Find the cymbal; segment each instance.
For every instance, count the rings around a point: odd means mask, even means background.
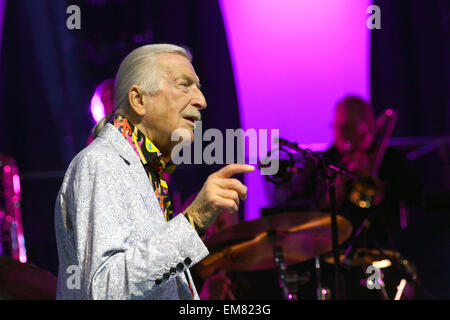
[[[56,297],[57,279],[55,276],[48,272],[30,264],[20,262],[11,258],[0,256],[0,300],[54,300]]]
[[[225,229],[215,234],[204,242],[211,254],[200,262],[198,268],[200,276],[206,276],[218,269],[224,269],[230,271],[250,271],[276,268],[273,253],[274,246],[282,247],[285,263],[289,265],[309,260],[317,256],[324,254],[332,249],[331,230],[331,219],[329,214],[321,212],[290,212],[269,216],[254,220],[244,222]],[[343,242],[352,234],[352,226],[350,222],[341,216],[337,216],[338,234],[339,243]]]
[[[400,253],[395,251],[389,250],[383,250],[383,254],[379,249],[363,248],[358,248],[355,252],[351,261],[350,265],[353,267],[362,267],[370,265],[376,263],[378,268],[385,268],[390,266],[391,262],[387,260],[398,259],[401,257]],[[330,264],[334,264],[334,257],[330,254],[324,257],[325,262]],[[343,263],[345,257],[345,253],[346,252],[342,251],[339,256],[341,264]]]

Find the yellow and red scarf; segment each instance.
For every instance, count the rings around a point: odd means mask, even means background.
[[[172,174],[176,167],[172,162],[166,160],[156,146],[134,125],[123,116],[119,114],[115,114],[113,118],[113,124],[130,144],[133,148],[140,159],[148,175],[151,182],[158,202],[166,220],[168,221],[173,218],[173,210],[167,184],[163,176],[164,172]]]

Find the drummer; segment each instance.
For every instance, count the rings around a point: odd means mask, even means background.
[[[385,152],[379,171],[378,177],[381,181],[382,187],[372,208],[362,208],[355,205],[349,200],[349,194],[351,190],[351,181],[341,175],[337,175],[336,184],[336,200],[338,213],[348,219],[353,224],[354,230],[358,229],[365,218],[370,217],[371,223],[366,235],[367,237],[366,246],[380,245],[384,246],[388,241],[392,245],[391,237],[400,227],[400,220],[399,209],[401,205],[406,208],[420,205],[421,188],[418,176],[412,169],[406,157],[398,150],[388,147]],[[356,96],[348,96],[337,103],[333,125],[334,142],[330,148],[325,152],[325,156],[330,159],[339,162],[350,171],[360,176],[365,176],[369,175],[375,156],[376,147],[374,142],[375,130],[375,117],[371,104]],[[327,198],[326,186],[323,181],[319,186],[321,198],[320,205],[327,210],[329,202]]]

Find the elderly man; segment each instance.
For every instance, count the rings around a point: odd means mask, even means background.
[[[250,172],[255,168],[247,165],[231,164],[209,176],[198,195],[186,210],[173,217],[172,207],[163,173],[173,171],[174,165],[170,162],[171,152],[177,141],[170,140],[173,130],[182,129],[189,130],[193,138],[194,121],[200,120],[200,110],[206,109],[206,101],[200,90],[200,83],[192,65],[190,54],[182,48],[167,44],[141,46],[129,54],[122,62],[115,79],[115,101],[116,111],[100,121],[95,131],[96,139],[73,159],[67,171],[56,202],[55,221],[59,260],[57,299],[199,299],[189,269],[206,256],[208,251],[198,234],[209,227],[223,210],[234,212],[238,211],[239,200],[246,200],[247,188],[236,179],[231,178],[234,174]]]

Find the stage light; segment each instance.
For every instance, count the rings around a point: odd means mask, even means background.
[[[91,104],[90,108],[93,119],[98,123],[105,115],[105,109],[100,97],[97,92],[96,92],[92,98],[91,100]]]
[[[92,116],[96,123],[97,123],[104,117],[108,114],[113,111],[114,107],[113,97],[114,95],[114,79],[108,78],[99,83],[96,88],[93,96],[91,100],[90,109]]]
[[[375,268],[380,269],[386,268],[392,265],[391,261],[387,259],[385,259],[378,261],[374,261],[372,264]]]

